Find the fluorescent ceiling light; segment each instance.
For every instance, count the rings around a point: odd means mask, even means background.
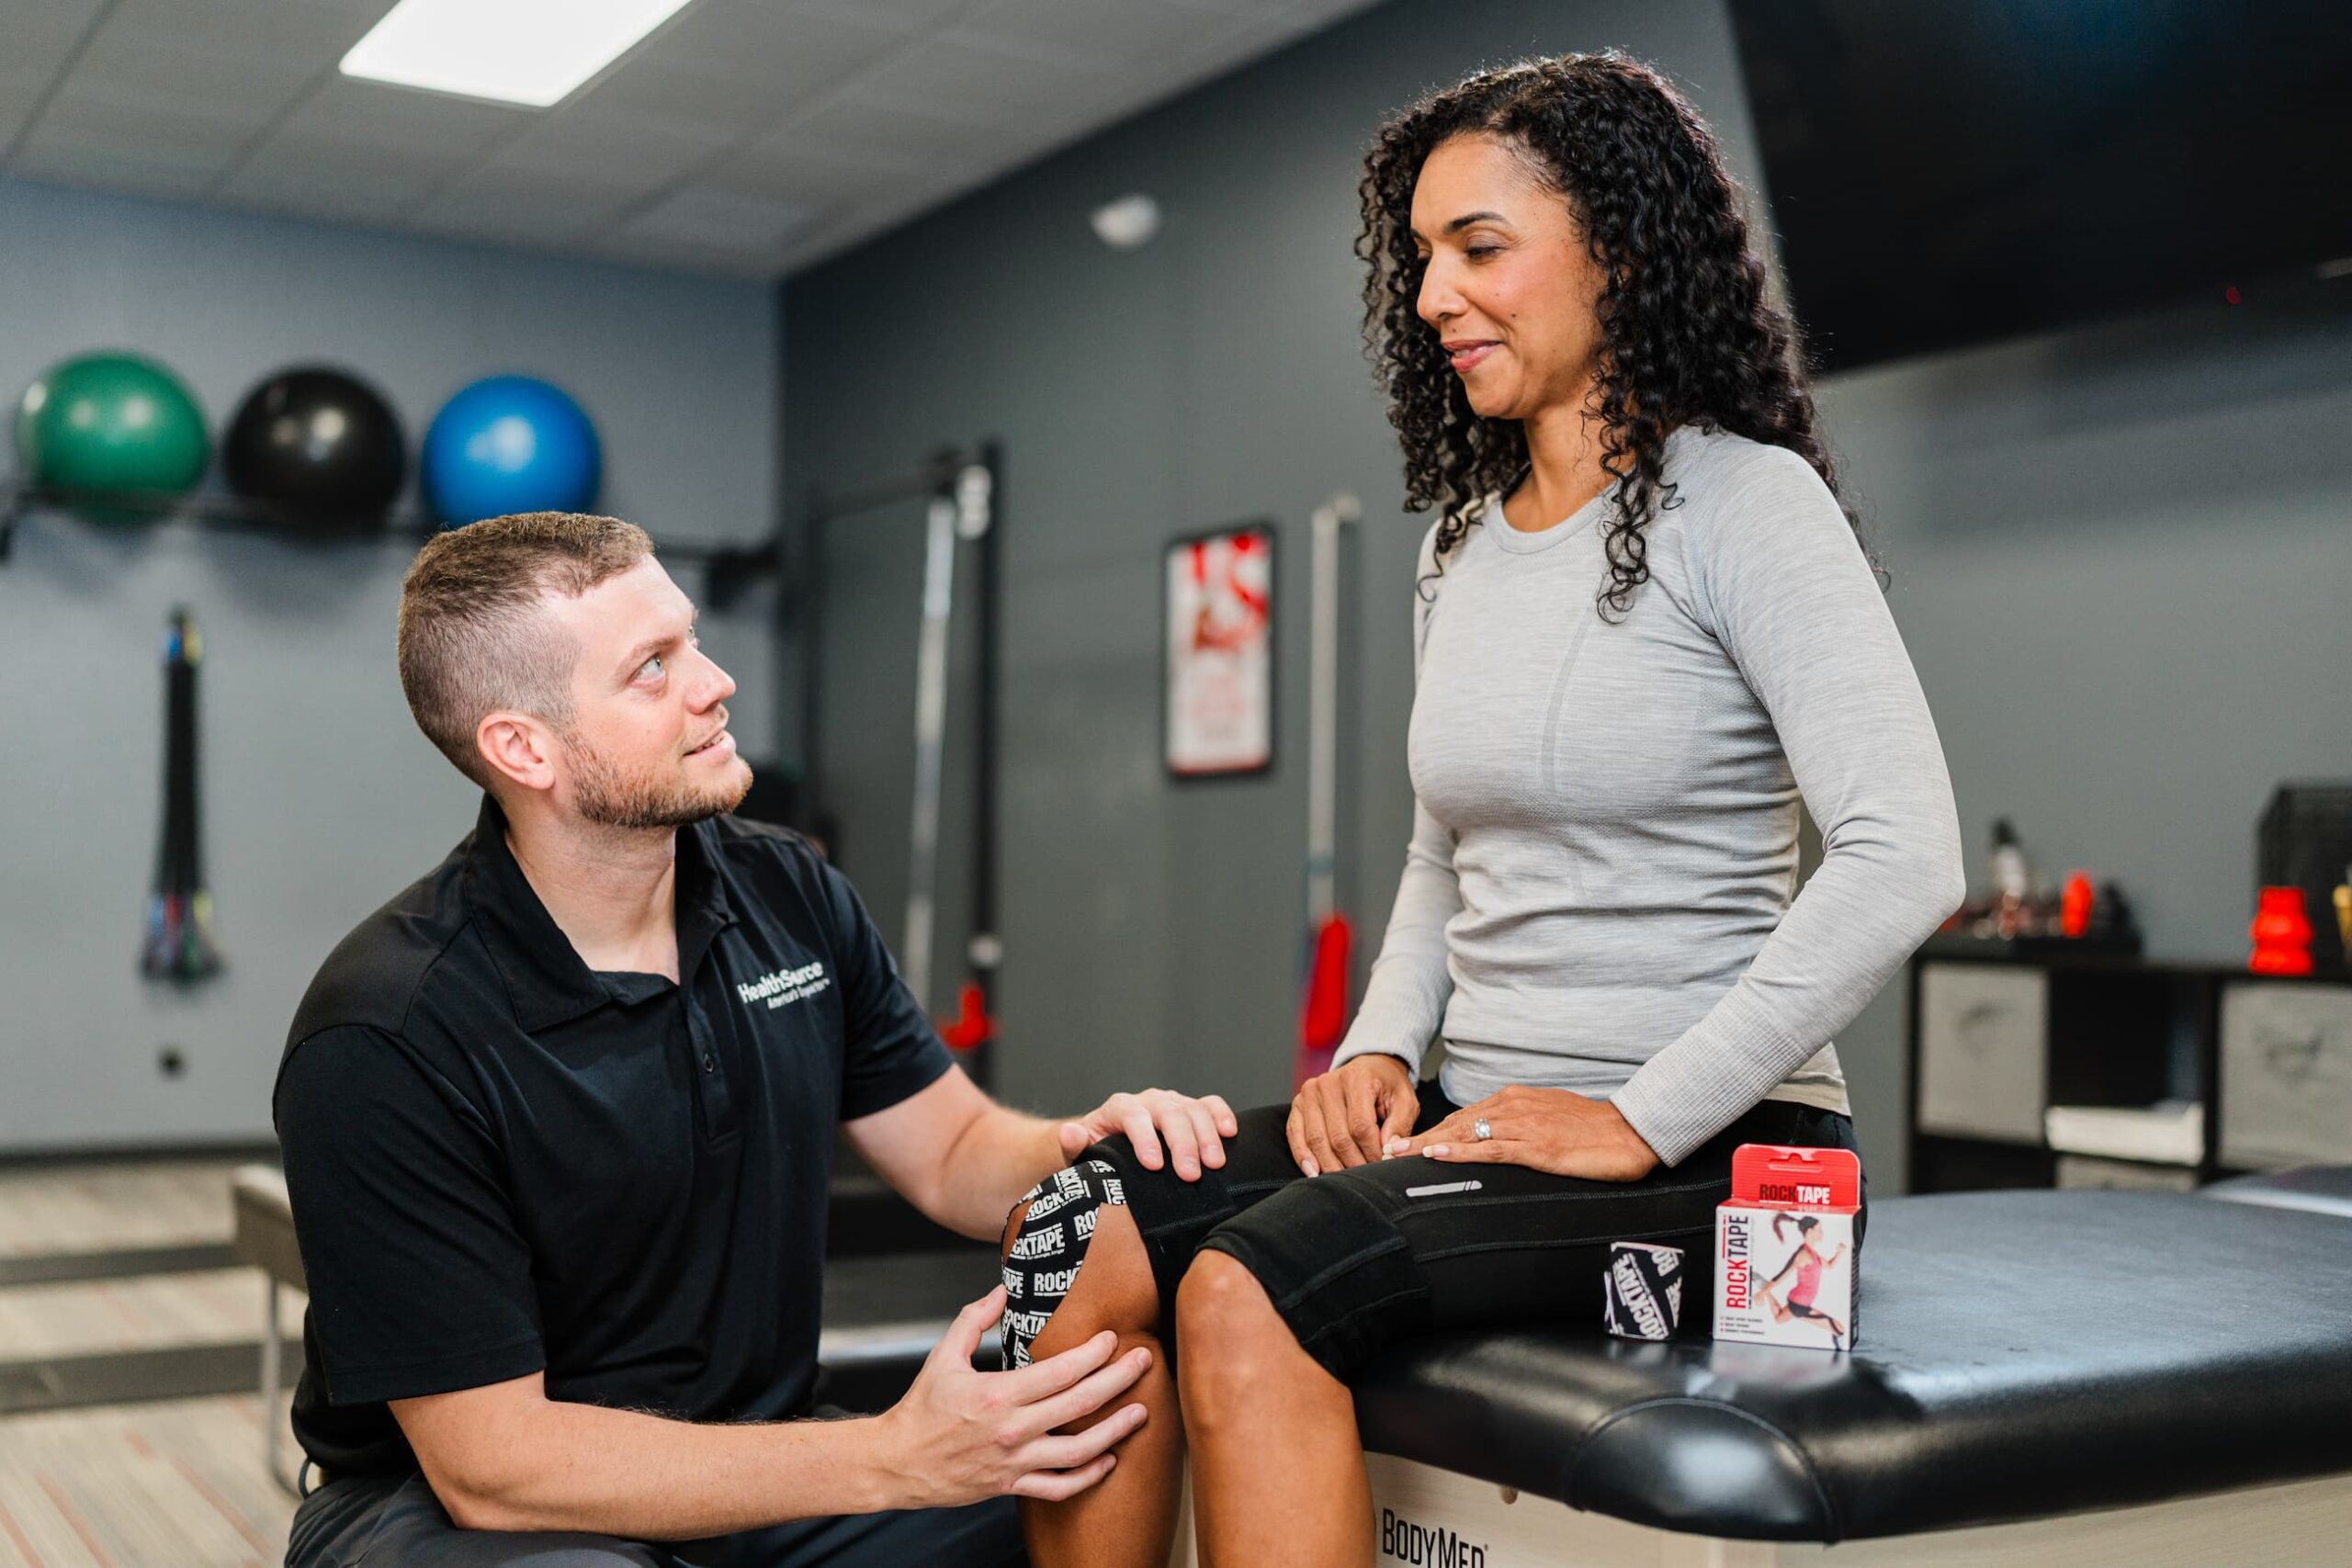
[[[401,0],[342,59],[341,71],[348,75],[451,94],[542,107],[556,104],[683,6],[686,0]]]

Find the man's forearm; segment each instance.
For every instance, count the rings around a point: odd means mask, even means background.
[[[936,1223],[976,1238],[997,1239],[1010,1209],[1026,1190],[1066,1164],[1065,1132],[1073,1151],[1109,1131],[1123,1132],[1136,1145],[1136,1158],[1148,1169],[1160,1169],[1162,1159],[1183,1180],[1196,1180],[1204,1168],[1220,1162],[1218,1139],[1234,1135],[1238,1124],[1229,1107],[1215,1096],[1196,1100],[1161,1089],[1118,1094],[1078,1117],[1048,1122],[993,1103],[959,1070],[952,1068],[929,1086],[892,1108],[844,1123],[853,1145],[883,1177]]]
[[[921,1502],[912,1483],[890,1465],[886,1431],[876,1418],[752,1425],[691,1423],[595,1405],[546,1400],[498,1420],[508,1429],[483,1434],[472,1451],[501,1456],[466,1477],[426,1472],[436,1495],[461,1528],[495,1530],[574,1530],[645,1540],[685,1540],[757,1528],[790,1519],[908,1506]]]
[[[940,1192],[933,1217],[964,1235],[992,1241],[1000,1237],[1012,1207],[1030,1187],[1066,1163],[1058,1138],[1059,1122],[1042,1120],[994,1105],[972,1121],[950,1146],[942,1167]]]

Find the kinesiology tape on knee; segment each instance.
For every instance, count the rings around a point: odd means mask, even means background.
[[[1001,1326],[1003,1366],[1008,1371],[1028,1364],[1031,1345],[1074,1283],[1103,1205],[1125,1206],[1123,1187],[1112,1165],[1096,1158],[1059,1171],[1025,1194],[1026,1211],[1007,1253],[1004,1269],[1007,1304]]]

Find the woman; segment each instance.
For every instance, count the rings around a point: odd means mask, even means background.
[[[1799,1235],[1783,1267],[1759,1288],[1775,1322],[1785,1323],[1798,1318],[1817,1321],[1825,1325],[1833,1348],[1843,1348],[1847,1325],[1817,1304],[1824,1269],[1833,1268],[1847,1250],[1841,1242],[1826,1257],[1813,1245],[1819,1222],[1809,1215],[1793,1220]],[[1785,1242],[1792,1215],[1775,1213],[1772,1226],[1776,1240]],[[1784,1300],[1773,1293],[1789,1280]]]
[[[1638,1238],[1688,1249],[1685,1329],[1707,1332],[1713,1217],[1741,1142],[1855,1146],[1832,1038],[1962,898],[1960,840],[1945,764],[1928,709],[1821,444],[1792,324],[1773,302],[1709,131],[1659,75],[1618,56],[1536,60],[1474,77],[1408,109],[1382,130],[1362,184],[1367,336],[1405,452],[1408,504],[1441,513],[1423,547],[1415,616],[1418,681],[1408,753],[1418,810],[1393,915],[1360,1012],[1332,1069],[1283,1106],[1244,1115],[1238,1135],[1097,1145],[1082,1249],[1050,1235],[1008,1250],[1048,1257],[1060,1299],[1034,1342],[1038,1357],[1109,1334],[1151,1364],[1136,1391],[1149,1413],[1102,1483],[1066,1502],[1023,1504],[1033,1555],[1043,1567],[1164,1562],[1187,1442],[1206,1562],[1370,1563],[1373,1516],[1347,1379],[1381,1345],[1426,1329],[1515,1322],[1599,1327],[1608,1243]],[[1793,903],[1799,791],[1824,829],[1826,859]],[[1418,1081],[1434,1039],[1448,1048],[1441,1078]]]

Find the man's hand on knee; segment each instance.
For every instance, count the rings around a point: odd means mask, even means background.
[[[888,1466],[903,1483],[906,1507],[961,1505],[1007,1494],[1053,1500],[1070,1497],[1100,1482],[1116,1463],[1110,1447],[1142,1425],[1148,1412],[1141,1404],[1126,1405],[1081,1433],[1057,1437],[1056,1428],[1092,1414],[1132,1385],[1148,1367],[1152,1353],[1141,1348],[1114,1359],[1118,1337],[1103,1331],[1079,1347],[1009,1372],[985,1373],[972,1370],[971,1359],[988,1325],[1002,1313],[1006,1295],[1001,1287],[965,1308],[930,1355],[907,1396],[876,1421]]]
[[[1222,1140],[1238,1134],[1238,1118],[1224,1100],[1216,1094],[1196,1098],[1152,1088],[1138,1093],[1116,1093],[1094,1111],[1061,1125],[1060,1141],[1063,1157],[1073,1160],[1093,1142],[1119,1134],[1128,1136],[1139,1164],[1147,1170],[1161,1169],[1165,1145],[1166,1161],[1182,1180],[1197,1180],[1204,1168],[1221,1168],[1225,1160]]]

